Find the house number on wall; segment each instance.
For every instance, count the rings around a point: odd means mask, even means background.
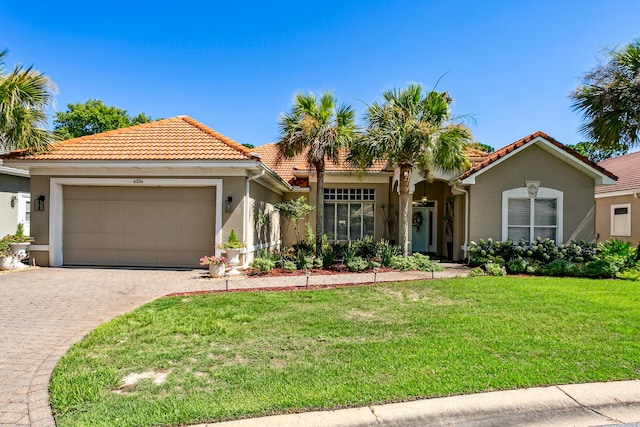
[[[133,179],[133,183],[136,184],[142,184],[143,182],[143,180],[139,178],[135,178],[137,179]]]

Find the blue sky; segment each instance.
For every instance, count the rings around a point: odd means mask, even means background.
[[[134,114],[143,112],[155,118],[185,114],[242,143],[258,145],[278,140],[278,116],[290,108],[294,92],[332,90],[340,100],[352,104],[360,118],[368,103],[378,100],[383,90],[417,81],[430,89],[442,78],[436,88],[448,91],[454,99],[453,114],[473,116],[469,124],[477,140],[498,148],[540,129],[567,145],[579,142],[580,116],[570,110],[569,92],[578,85],[580,76],[597,64],[604,48],[628,43],[640,36],[640,4],[637,0],[579,1],[403,1],[249,2],[113,2],[46,2],[27,8],[23,2],[12,1],[0,6],[0,47],[9,49],[7,64],[34,64],[58,85],[55,110],[65,111],[67,104],[96,98]]]

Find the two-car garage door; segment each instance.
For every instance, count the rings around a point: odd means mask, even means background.
[[[64,200],[63,233],[63,261],[65,265],[122,266],[151,267],[197,267],[202,256],[213,253],[215,233],[215,187],[131,187],[65,186],[63,193]]]

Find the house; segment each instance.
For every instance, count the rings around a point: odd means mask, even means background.
[[[87,265],[165,267],[195,267],[201,255],[213,253],[215,244],[224,242],[233,228],[246,243],[245,261],[258,249],[279,245],[280,220],[273,204],[304,195],[312,206],[317,206],[315,172],[309,169],[302,156],[281,160],[273,143],[250,150],[187,116],[178,117],[56,143],[49,152],[35,155],[13,151],[5,160],[10,166],[28,170],[32,176],[31,193],[45,199],[43,210],[32,212],[32,234],[36,240],[30,253],[39,265]],[[532,240],[537,235],[563,242],[573,239],[593,240],[595,235],[593,194],[595,186],[615,183],[616,176],[539,131],[490,154],[470,150],[471,168],[461,173],[447,174],[435,172],[433,182],[426,182],[415,169],[411,178],[412,208],[412,250],[464,260],[471,240],[483,238]],[[366,236],[398,242],[397,179],[396,172],[383,163],[374,164],[365,175],[348,166],[344,151],[340,162],[327,162],[324,189],[324,229],[330,241],[354,240]],[[294,243],[291,232],[284,229],[284,245]],[[314,225],[315,212],[307,220]]]
[[[595,191],[596,219],[596,226],[597,240],[602,241],[607,240],[613,237],[630,242],[636,245],[640,240],[640,218],[637,214],[640,210],[640,152],[637,152],[601,161],[598,165],[610,171],[619,177],[615,185],[597,187]],[[636,212],[635,218],[632,212]]]
[[[31,203],[29,189],[30,184],[29,173],[24,170],[8,167],[7,168],[0,159],[0,237],[15,233],[18,223],[22,223],[26,234],[30,233],[30,211]]]
[[[12,152],[5,161],[13,166],[29,170],[31,177],[31,193],[44,199],[42,210],[33,210],[31,217],[31,235],[36,238],[31,248],[31,257],[40,265],[51,266],[74,265],[158,267],[196,267],[201,256],[214,252],[216,244],[225,242],[233,228],[241,238],[255,248],[254,230],[248,227],[256,210],[273,217],[272,226],[263,245],[272,244],[279,234],[279,219],[272,206],[291,187],[264,164],[247,148],[188,117],[181,116],[55,143],[49,152],[33,155],[20,152]]]
[[[469,222],[464,227],[468,239],[462,240],[465,247],[469,241],[490,237],[502,240],[509,239],[531,241],[536,237],[550,238],[558,244],[576,240],[594,241],[595,235],[595,207],[591,191],[598,185],[613,185],[618,178],[612,173],[550,137],[542,132],[538,131],[489,155],[453,181],[453,188],[462,192],[468,201]]]

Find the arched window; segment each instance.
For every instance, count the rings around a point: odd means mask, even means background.
[[[517,243],[523,237],[526,243],[531,243],[536,237],[547,238],[555,241],[556,245],[562,244],[563,240],[562,226],[563,222],[563,191],[542,187],[537,188],[537,192],[533,192],[524,187],[507,190],[502,192],[502,241],[511,240]]]

